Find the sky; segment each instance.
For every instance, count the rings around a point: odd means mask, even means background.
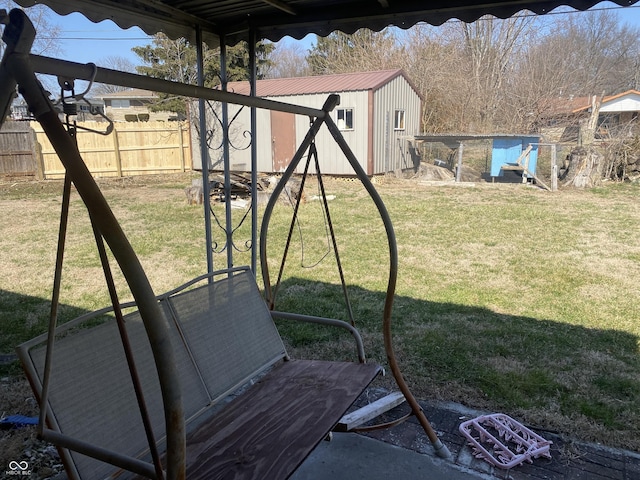
[[[150,44],[152,39],[140,29],[135,27],[125,30],[120,29],[117,25],[109,20],[94,24],[77,12],[66,16],[59,16],[51,12],[51,22],[61,27],[61,49],[59,54],[54,56],[81,63],[93,62],[105,66],[109,66],[100,61],[111,56],[116,56],[126,58],[134,64],[139,64],[139,58],[130,50],[135,46],[140,46]],[[630,25],[640,27],[640,4],[622,9],[610,2],[602,2],[593,8],[610,8],[614,7],[622,21]],[[311,35],[301,41],[304,49],[310,48],[315,37]],[[286,37],[282,42],[297,42],[292,39]]]

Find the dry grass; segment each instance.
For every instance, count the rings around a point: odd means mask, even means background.
[[[640,362],[638,346],[640,335],[640,253],[638,187],[618,184],[591,191],[566,190],[553,194],[518,185],[485,185],[474,188],[429,187],[410,180],[387,179],[378,188],[393,219],[399,244],[400,270],[394,313],[394,340],[405,376],[418,397],[457,401],[469,406],[509,413],[531,425],[614,446],[640,450]],[[9,353],[17,343],[44,331],[52,282],[61,188],[59,182],[0,184],[2,272],[0,294],[0,353]],[[101,181],[104,190],[158,292],[171,288],[205,271],[202,208],[186,205],[183,188],[191,183],[190,175]],[[327,193],[338,195],[330,205],[354,310],[372,360],[386,362],[381,337],[380,320],[388,263],[382,225],[371,217],[373,210],[362,187],[353,181],[327,180]],[[311,268],[328,251],[325,223],[316,201],[304,204],[300,224],[296,229],[277,307],[312,314],[346,318],[333,255]],[[87,217],[78,198],[74,195],[61,302],[63,319],[108,303]],[[280,325],[294,356],[346,357],[354,354],[342,337],[310,327],[296,328]],[[275,214],[276,228],[269,241],[269,250],[277,258],[288,226],[285,206]],[[241,251],[249,234],[245,224],[237,230]],[[235,264],[248,263],[248,254],[234,251]],[[224,266],[226,251],[215,255],[215,266]],[[127,291],[118,275],[123,300],[128,298]],[[213,238],[222,242],[219,230]]]

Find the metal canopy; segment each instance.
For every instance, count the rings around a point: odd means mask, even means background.
[[[203,40],[212,47],[218,46],[221,37],[228,46],[249,38],[248,32],[254,30],[258,39],[277,41],[286,36],[299,39],[311,33],[325,37],[337,29],[350,34],[363,27],[378,31],[388,26],[395,26],[406,29],[421,21],[437,26],[453,18],[471,23],[487,13],[499,18],[507,18],[522,10],[526,10],[539,14],[545,14],[560,6],[567,6],[580,10],[585,10],[599,3],[599,0],[545,0],[541,1],[517,0],[258,0],[14,0],[19,4],[26,7],[39,3],[47,5],[59,14],[65,15],[74,12],[80,12],[93,22],[110,19],[123,28],[137,26],[150,35],[161,32],[174,39],[183,36],[194,42],[196,27],[201,27],[203,34]],[[639,0],[612,0],[620,6],[632,5]]]

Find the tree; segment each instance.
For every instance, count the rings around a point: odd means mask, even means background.
[[[282,42],[274,45],[274,50],[270,57],[272,64],[265,76],[268,78],[286,78],[307,76],[311,74],[311,70],[307,62],[306,53],[299,44],[286,44]]]
[[[561,72],[562,84],[555,86],[557,95],[587,96],[604,92],[608,95],[622,92],[635,87],[637,84],[640,49],[640,29],[622,24],[615,12],[605,10],[563,15],[557,17],[548,34],[541,38],[531,54],[535,58],[537,68],[530,73],[540,82],[547,82],[550,71]]]
[[[52,56],[59,54],[61,50],[59,40],[61,32],[61,28],[51,20],[51,15],[52,11],[46,6],[37,4],[25,10],[36,30],[36,37],[31,52],[40,55],[45,54]],[[12,9],[21,7],[14,2],[9,0],[0,0],[0,9],[4,9],[8,11]],[[4,43],[0,41],[0,56],[4,50]]]
[[[182,83],[197,84],[197,71],[196,52],[195,48],[189,45],[186,39],[182,38],[173,41],[163,33],[154,35],[151,45],[135,47],[131,50],[139,56],[145,65],[136,67],[138,73],[149,76]],[[186,115],[186,104],[183,98],[173,96],[160,92],[158,101],[149,108],[153,111],[171,111]],[[205,72],[211,68],[212,52],[207,48],[204,62]],[[205,86],[212,87],[216,85],[209,76],[205,82]]]
[[[36,31],[36,35],[34,43],[31,49],[31,53],[40,55],[59,56],[62,50],[59,40],[61,33],[61,27],[52,21],[52,10],[45,6],[36,4],[27,9],[23,9],[34,26]],[[37,74],[37,77],[46,89],[52,92],[59,92],[60,88],[55,78],[45,75]],[[22,8],[14,2],[9,0],[0,0],[0,9],[5,9],[8,11],[15,8]],[[5,46],[4,42],[0,41],[0,58],[4,53]]]
[[[417,86],[423,97],[423,130],[431,132],[473,132],[482,133],[517,130],[518,126],[511,121],[514,115],[513,97],[511,93],[514,75],[527,42],[535,41],[533,19],[527,15],[503,20],[488,16],[470,24],[453,20],[439,27],[420,25],[413,27],[406,36],[402,66]]]
[[[118,56],[107,56],[96,62],[97,65],[103,67],[124,72],[132,73],[136,73],[136,66],[131,61],[124,57]],[[103,95],[126,90],[128,88],[115,85],[103,84],[96,84],[93,90],[92,94]]]
[[[464,85],[465,80],[457,69],[461,62],[460,56],[461,50],[454,42],[450,42],[444,37],[444,29],[424,24],[420,24],[409,30],[405,37],[405,49],[402,58],[401,66],[412,80],[423,98],[422,119],[421,128],[423,132],[437,133],[446,132],[459,132],[465,130],[466,116],[466,99],[462,98],[469,88]]]
[[[534,16],[522,15],[503,20],[490,16],[486,16],[471,24],[459,22],[455,24],[461,37],[462,45],[463,74],[469,79],[469,85],[472,96],[468,102],[473,122],[470,123],[469,128],[483,133],[492,131],[510,129],[510,125],[502,120],[506,112],[514,106],[509,105],[509,85],[520,57],[526,45],[534,39]]]
[[[307,62],[313,75],[370,71],[398,68],[400,64],[401,50],[391,29],[387,28],[378,33],[367,29],[361,29],[350,35],[339,31],[335,31],[326,37],[316,37],[317,41],[311,49],[307,58]]]
[[[183,38],[172,40],[165,35],[161,33],[153,36],[152,44],[141,47],[133,47],[133,52],[140,57],[145,65],[136,67],[138,73],[157,78],[190,84],[197,84],[197,59],[196,48]],[[248,48],[244,42],[235,46],[227,48],[227,79],[230,81],[247,80],[250,74],[248,69],[249,63]],[[220,84],[220,49],[213,50],[203,45],[204,83],[206,87],[213,88]],[[186,115],[186,103],[184,98],[172,96],[160,92],[158,101],[150,109],[155,111],[167,110]],[[273,48],[272,44],[260,42],[256,47],[257,65],[257,77],[261,79],[270,64],[269,55]]]

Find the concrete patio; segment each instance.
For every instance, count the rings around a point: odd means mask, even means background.
[[[586,479],[591,480],[635,480],[640,478],[640,453],[604,447],[600,445],[580,442],[565,438],[553,432],[534,431],[553,443],[551,447],[551,459],[541,458],[507,470],[494,467],[484,460],[475,458],[457,428],[461,422],[491,412],[477,412],[454,403],[436,404],[421,402],[423,408],[442,441],[446,444],[452,455],[451,460],[444,460],[435,456],[433,449],[420,425],[412,418],[398,426],[365,434],[345,433],[334,433],[331,442],[322,442],[291,478],[295,480],[340,480],[365,478],[369,480],[396,479],[466,480],[481,479],[529,480],[537,479],[558,480]],[[390,412],[390,416],[397,417],[409,411],[405,404]]]

